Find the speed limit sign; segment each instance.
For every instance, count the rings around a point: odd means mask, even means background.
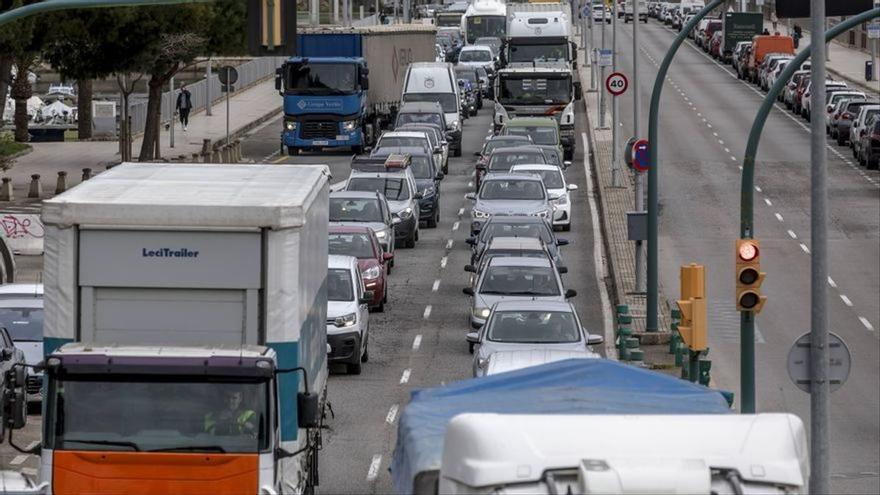
[[[605,83],[607,91],[616,97],[624,93],[628,87],[628,80],[624,74],[619,72],[614,72],[607,77]]]

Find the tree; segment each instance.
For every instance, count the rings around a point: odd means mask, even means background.
[[[15,65],[15,76],[11,88],[11,95],[15,102],[14,122],[15,130],[15,140],[21,142],[29,141],[27,107],[27,101],[33,94],[28,75],[39,59],[40,51],[48,29],[40,17],[30,17],[5,27],[0,33],[0,58],[6,57],[12,60]],[[16,8],[29,3],[33,3],[33,0],[13,0],[3,7]]]

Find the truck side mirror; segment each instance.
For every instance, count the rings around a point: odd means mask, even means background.
[[[319,411],[319,397],[317,393],[301,392],[297,394],[297,415],[299,428],[317,428],[320,422]]]
[[[361,75],[360,80],[360,85],[362,90],[368,90],[369,88],[369,79],[366,73],[365,73]]]
[[[275,89],[279,91],[281,91],[282,87],[282,79],[283,69],[284,68],[280,67],[275,69]]]
[[[574,85],[574,92],[575,100],[581,100],[583,96],[582,87],[581,83],[579,82],[575,82]]]

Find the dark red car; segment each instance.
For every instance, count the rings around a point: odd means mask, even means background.
[[[389,271],[388,264],[394,258],[394,253],[385,253],[374,232],[366,226],[330,226],[328,234],[329,255],[347,255],[357,258],[360,271],[365,286],[365,290],[374,292],[373,299],[369,304],[370,309],[379,312],[384,312],[384,306],[387,301],[387,275]]]

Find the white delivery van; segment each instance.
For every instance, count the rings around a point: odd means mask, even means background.
[[[438,102],[444,111],[447,128],[447,138],[454,156],[461,156],[461,136],[462,124],[460,108],[460,91],[452,64],[444,62],[420,62],[409,64],[405,78],[402,97],[402,103],[431,101]]]
[[[788,413],[676,415],[511,415],[469,413],[456,416],[449,423],[444,436],[439,488],[441,494],[512,493],[546,494],[561,493],[596,494],[653,494],[764,493],[784,495],[808,493],[809,453],[803,422],[796,416]]]

